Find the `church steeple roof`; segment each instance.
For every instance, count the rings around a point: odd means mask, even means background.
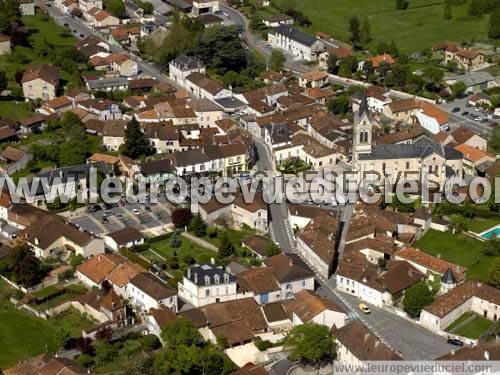
[[[444,273],[441,279],[442,282],[446,284],[456,284],[457,281],[456,280],[455,276],[452,271],[450,267],[448,267],[447,271]]]
[[[368,117],[370,113],[369,112],[367,99],[366,94],[362,94],[361,101],[359,108],[359,118],[360,118],[364,115],[362,114],[366,113]]]

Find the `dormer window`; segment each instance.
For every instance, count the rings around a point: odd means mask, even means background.
[[[210,278],[209,276],[205,276],[204,281],[205,279],[205,284],[208,285],[210,285]]]
[[[224,282],[227,283],[229,282],[229,276],[226,272],[223,277],[224,277]]]
[[[215,275],[214,278],[215,283],[218,284],[220,283],[220,279],[219,275]]]

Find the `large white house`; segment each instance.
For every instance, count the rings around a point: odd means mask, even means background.
[[[178,311],[177,297],[176,292],[156,276],[148,272],[143,272],[130,279],[127,288],[128,297],[131,303],[142,311],[148,311],[153,308],[157,309],[162,305],[164,305],[176,312]]]
[[[324,44],[320,40],[309,34],[286,25],[280,25],[273,31],[268,33],[268,41],[271,47],[287,51],[301,59],[309,61],[315,61],[318,59],[318,55],[324,50]]]
[[[500,290],[477,281],[471,280],[457,286],[447,293],[440,296],[431,304],[423,309],[420,316],[420,324],[424,327],[438,334],[447,335],[446,328],[465,313],[472,312],[492,321],[497,321],[500,315]]]
[[[225,269],[212,264],[205,264],[203,265],[187,269],[182,281],[178,285],[178,295],[187,302],[197,307],[236,299],[236,281],[233,275],[225,271]]]
[[[192,56],[181,55],[169,63],[169,76],[171,80],[183,87],[187,86],[186,85],[186,77],[195,72],[202,74],[205,74],[205,67],[203,63],[197,58]]]

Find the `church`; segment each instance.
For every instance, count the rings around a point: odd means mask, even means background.
[[[393,186],[400,180],[404,178],[416,181],[419,187],[423,181],[428,181],[429,189],[443,191],[445,186],[446,180],[454,176],[463,177],[463,155],[454,149],[435,143],[428,137],[424,136],[409,144],[373,144],[372,139],[374,122],[368,108],[367,98],[363,96],[354,122],[353,135],[353,152],[352,165],[353,171],[358,172],[358,181],[364,178],[388,176],[392,182]]]

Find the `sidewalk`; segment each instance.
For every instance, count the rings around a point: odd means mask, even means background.
[[[214,245],[205,240],[199,238],[186,232],[181,232],[182,236],[203,247],[215,252],[218,252],[218,248]]]

